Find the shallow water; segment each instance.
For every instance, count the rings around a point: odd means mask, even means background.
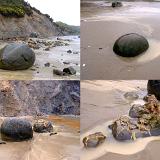
[[[79,147],[79,132],[78,134],[79,126],[79,118],[69,117],[49,116],[49,120],[53,121],[55,131],[59,134],[51,136],[50,137],[49,133],[40,134],[34,133],[34,137],[33,139],[29,141],[19,142],[8,142],[8,143],[4,145],[0,145],[0,159],[9,160],[78,160],[80,152]]]
[[[140,81],[133,80],[135,81],[83,81],[81,85],[81,145],[81,160],[87,160],[112,159],[116,160],[121,159],[129,160],[129,159],[133,158],[137,160],[141,160],[142,157],[150,157],[146,160],[150,160],[152,159],[157,160],[157,159],[152,152],[157,152],[156,148],[160,146],[160,136],[144,138],[140,138],[134,141],[126,141],[120,142],[115,140],[112,135],[111,131],[108,127],[113,121],[123,115],[128,115],[129,108],[134,104],[144,104],[143,98],[146,94],[147,81]],[[82,139],[86,136],[96,132],[102,132],[107,137],[104,143],[96,148],[87,149],[83,147]],[[127,100],[124,93],[131,92],[136,93],[140,98],[136,99],[130,96]]]

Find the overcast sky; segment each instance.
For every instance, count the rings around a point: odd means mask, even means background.
[[[61,21],[71,25],[80,25],[80,0],[24,0],[27,1],[33,6],[40,10],[42,13],[46,13],[50,15],[54,20],[55,21]]]

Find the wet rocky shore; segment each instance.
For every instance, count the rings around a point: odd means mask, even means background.
[[[80,55],[80,36],[65,36],[63,37],[56,37],[45,39],[40,38],[36,37],[22,38],[14,38],[1,41],[0,42],[2,64],[0,64],[0,68],[1,68],[0,72],[2,72],[1,77],[3,79],[60,79],[79,79],[80,73],[80,63],[79,59]],[[27,47],[29,51],[28,58],[25,52]],[[16,56],[12,51],[16,52]],[[6,52],[10,52],[7,55]]]

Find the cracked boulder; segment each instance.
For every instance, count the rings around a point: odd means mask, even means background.
[[[35,53],[30,49],[28,45],[24,44],[12,43],[5,46],[5,47],[0,50],[0,69],[11,70],[24,70],[29,68],[32,67],[35,61]]]
[[[100,132],[95,132],[97,133],[91,134],[83,138],[83,143],[86,148],[94,148],[98,146],[105,141],[106,137],[107,136],[102,135],[104,134]]]

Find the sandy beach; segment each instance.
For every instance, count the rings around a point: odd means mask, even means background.
[[[9,71],[0,69],[0,79],[3,80],[40,80],[65,79],[79,79],[80,75],[80,38],[77,37],[79,36],[62,36],[60,37],[53,37],[46,39],[34,39],[32,40],[47,41],[56,41],[57,38],[61,38],[64,43],[68,43],[70,45],[65,46],[61,46],[51,47],[49,51],[45,51],[45,50],[44,46],[38,49],[33,49],[36,55],[36,59],[35,63],[33,67],[28,69],[29,70],[15,71]],[[76,75],[64,76],[60,76],[53,73],[53,69],[55,69],[64,70],[62,69],[70,66],[73,66],[77,72]],[[1,40],[0,45],[1,48],[7,44],[15,41],[2,41]],[[72,51],[72,53],[67,53],[68,49]],[[48,62],[50,66],[45,66]],[[22,43],[24,42],[18,41],[18,43]],[[68,41],[65,40],[70,40]]]
[[[158,136],[156,137],[140,138],[134,141],[120,142],[114,139],[110,131],[107,126],[112,123],[116,119],[120,117],[120,116],[128,114],[129,109],[133,104],[140,103],[144,103],[143,98],[147,93],[147,81],[142,80],[142,81],[133,80],[129,81],[103,81],[97,80],[99,81],[83,81],[81,84],[81,159],[84,160],[111,160],[109,159],[116,160],[131,160],[129,159],[138,160],[144,159],[151,160],[158,160],[160,155],[158,149],[160,145],[160,137]],[[102,132],[107,138],[105,142],[96,148],[85,149],[82,143],[82,139],[89,134],[94,133],[98,131]],[[124,94],[129,92],[133,92],[140,97],[137,99],[130,99],[125,97]]]
[[[11,160],[45,160],[43,159],[50,160],[78,160],[80,152],[79,147],[79,118],[69,116],[65,117],[59,116],[49,116],[47,119],[53,122],[55,131],[59,134],[51,136],[50,137],[49,133],[40,134],[34,133],[34,137],[33,139],[29,141],[19,142],[7,142],[7,144],[1,145],[0,146],[0,159]],[[30,117],[28,119],[32,120],[34,119]]]
[[[160,14],[160,2],[122,2],[124,6],[115,8],[110,7],[111,3],[104,1],[85,1],[81,3],[81,63],[82,61],[81,69],[81,73],[82,79],[138,79],[156,79],[160,78],[159,73],[159,65],[160,55],[159,51],[160,41],[160,36],[158,31],[160,26],[160,22],[159,18]],[[150,46],[148,50],[144,53],[134,58],[122,58],[119,56],[115,55],[112,49],[115,41],[121,36],[128,33],[137,33],[146,37],[148,41]]]

